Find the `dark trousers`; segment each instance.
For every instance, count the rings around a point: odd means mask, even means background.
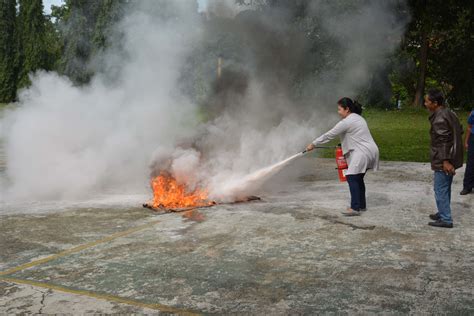
[[[365,185],[364,180],[365,173],[360,173],[362,174],[350,175],[346,176],[350,191],[351,195],[351,209],[358,211],[361,209],[365,209],[366,207]]]
[[[468,149],[466,166],[463,184],[463,188],[469,190],[473,189],[474,187],[474,134],[471,133],[468,143]]]

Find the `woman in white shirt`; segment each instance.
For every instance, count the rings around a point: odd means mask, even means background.
[[[348,164],[348,168],[346,175],[351,195],[351,207],[341,213],[347,216],[359,216],[360,212],[366,210],[366,202],[364,176],[368,169],[378,170],[379,160],[379,150],[370,132],[365,119],[361,116],[362,108],[360,104],[346,97],[338,100],[338,113],[342,119],[329,131],[316,139],[306,147],[308,151],[314,149],[316,145],[327,143],[340,135],[342,150]]]

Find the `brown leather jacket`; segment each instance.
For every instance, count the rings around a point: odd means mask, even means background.
[[[430,115],[429,119],[431,124],[430,134],[431,138],[431,166],[433,170],[443,170],[443,161],[448,160],[456,169],[462,167],[463,163],[463,143],[462,138],[463,130],[458,118],[454,112],[444,107],[441,107]]]

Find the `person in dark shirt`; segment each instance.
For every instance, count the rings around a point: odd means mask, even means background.
[[[472,192],[474,185],[474,108],[471,112],[467,122],[468,126],[466,131],[465,142],[464,146],[467,151],[467,159],[465,172],[464,177],[463,186],[463,190],[459,193],[462,195],[466,195]]]

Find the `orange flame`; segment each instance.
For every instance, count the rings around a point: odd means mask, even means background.
[[[185,184],[178,183],[172,176],[165,172],[161,172],[160,175],[151,180],[151,185],[154,195],[152,207],[157,208],[164,208],[171,209],[175,208],[198,207],[206,206],[216,204],[213,202],[208,200],[208,195],[207,190],[198,188],[190,192],[187,189]]]

